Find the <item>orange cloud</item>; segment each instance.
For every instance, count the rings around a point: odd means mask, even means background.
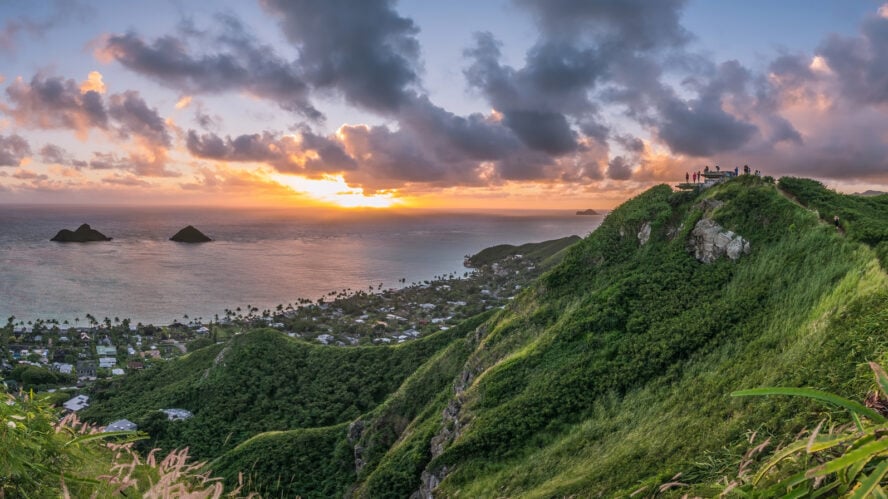
[[[91,71],[88,75],[87,79],[80,84],[80,90],[82,94],[90,91],[94,91],[100,94],[106,93],[106,87],[103,81],[103,75],[97,71]]]
[[[187,95],[180,98],[175,105],[176,110],[177,109],[181,109],[185,108],[189,106],[192,100],[192,97]]]

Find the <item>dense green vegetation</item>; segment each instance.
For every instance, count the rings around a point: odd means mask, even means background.
[[[513,496],[538,497],[649,494],[681,472],[679,492],[713,496],[723,490],[722,478],[735,476],[749,446],[748,431],[777,444],[792,441],[800,429],[815,426],[825,415],[838,422],[850,421],[846,414],[803,399],[731,399],[730,392],[763,386],[812,387],[861,399],[874,384],[865,361],[884,360],[888,347],[888,279],[878,260],[888,227],[879,199],[859,205],[857,198],[832,194],[820,185],[781,179],[780,188],[758,177],[742,176],[705,191],[673,193],[668,186],[656,186],[610,213],[597,231],[565,251],[563,260],[501,311],[496,310],[443,333],[396,347],[331,348],[297,342],[270,331],[259,331],[195,351],[177,361],[103,388],[89,413],[93,418],[138,417],[160,407],[179,406],[195,411],[194,420],[172,423],[154,421],[162,430],[148,429],[161,445],[192,443],[201,456],[218,456],[211,466],[230,481],[242,470],[252,487],[269,495],[404,497],[421,488],[424,476],[441,480],[435,495],[472,497]],[[747,239],[752,251],[735,262],[722,258],[710,264],[699,263],[688,249],[690,231],[704,216]],[[825,202],[847,222],[844,234],[792,199],[810,207]],[[652,230],[645,244],[637,234],[648,224]]]
[[[783,177],[778,184],[782,190],[793,196],[803,205],[815,210],[824,221],[832,224],[834,215],[840,218],[840,225],[849,237],[875,247],[883,268],[888,269],[888,222],[888,195],[866,196],[845,195],[825,188],[820,182],[803,178]]]
[[[477,268],[486,265],[490,265],[511,256],[520,255],[546,265],[560,261],[560,256],[553,258],[567,248],[582,240],[579,236],[569,236],[563,238],[536,243],[528,243],[516,246],[507,244],[493,246],[482,250],[474,255],[467,257],[466,262],[471,266]]]
[[[111,380],[96,387],[90,407],[82,411],[82,417],[105,424],[122,417],[133,420],[153,437],[146,444],[168,449],[188,446],[194,456],[201,458],[214,457],[260,432],[332,425],[349,421],[381,404],[387,396],[398,388],[402,381],[453,338],[457,331],[440,332],[418,340],[389,348],[372,347],[334,348],[294,340],[276,331],[260,329],[236,337],[228,343],[200,349],[181,358],[123,378]],[[194,417],[183,421],[166,422],[156,412],[165,408],[183,408],[193,412]]]

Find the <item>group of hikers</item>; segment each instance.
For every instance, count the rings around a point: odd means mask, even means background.
[[[686,183],[704,183],[704,176],[710,172],[710,168],[707,164],[703,170],[691,173],[686,172]],[[743,174],[748,175],[753,174],[751,168],[747,165],[743,165]],[[739,176],[739,167],[735,167],[733,171],[734,176]],[[754,176],[760,177],[762,173],[758,170],[754,170]],[[715,172],[721,172],[719,165],[715,165]]]

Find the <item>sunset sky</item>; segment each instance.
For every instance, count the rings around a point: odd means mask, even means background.
[[[358,206],[554,209],[607,208],[656,183],[673,183],[705,165],[750,166],[766,174],[812,176],[841,191],[888,190],[888,4],[864,0],[655,0],[468,0],[433,2],[425,0],[81,1],[0,1],[0,203],[109,203],[191,205]]]

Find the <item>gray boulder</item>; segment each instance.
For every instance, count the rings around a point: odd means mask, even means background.
[[[750,245],[748,240],[722,227],[711,219],[705,218],[697,222],[688,239],[687,250],[693,254],[697,260],[703,263],[712,263],[722,256],[726,256],[733,261],[750,252]]]

